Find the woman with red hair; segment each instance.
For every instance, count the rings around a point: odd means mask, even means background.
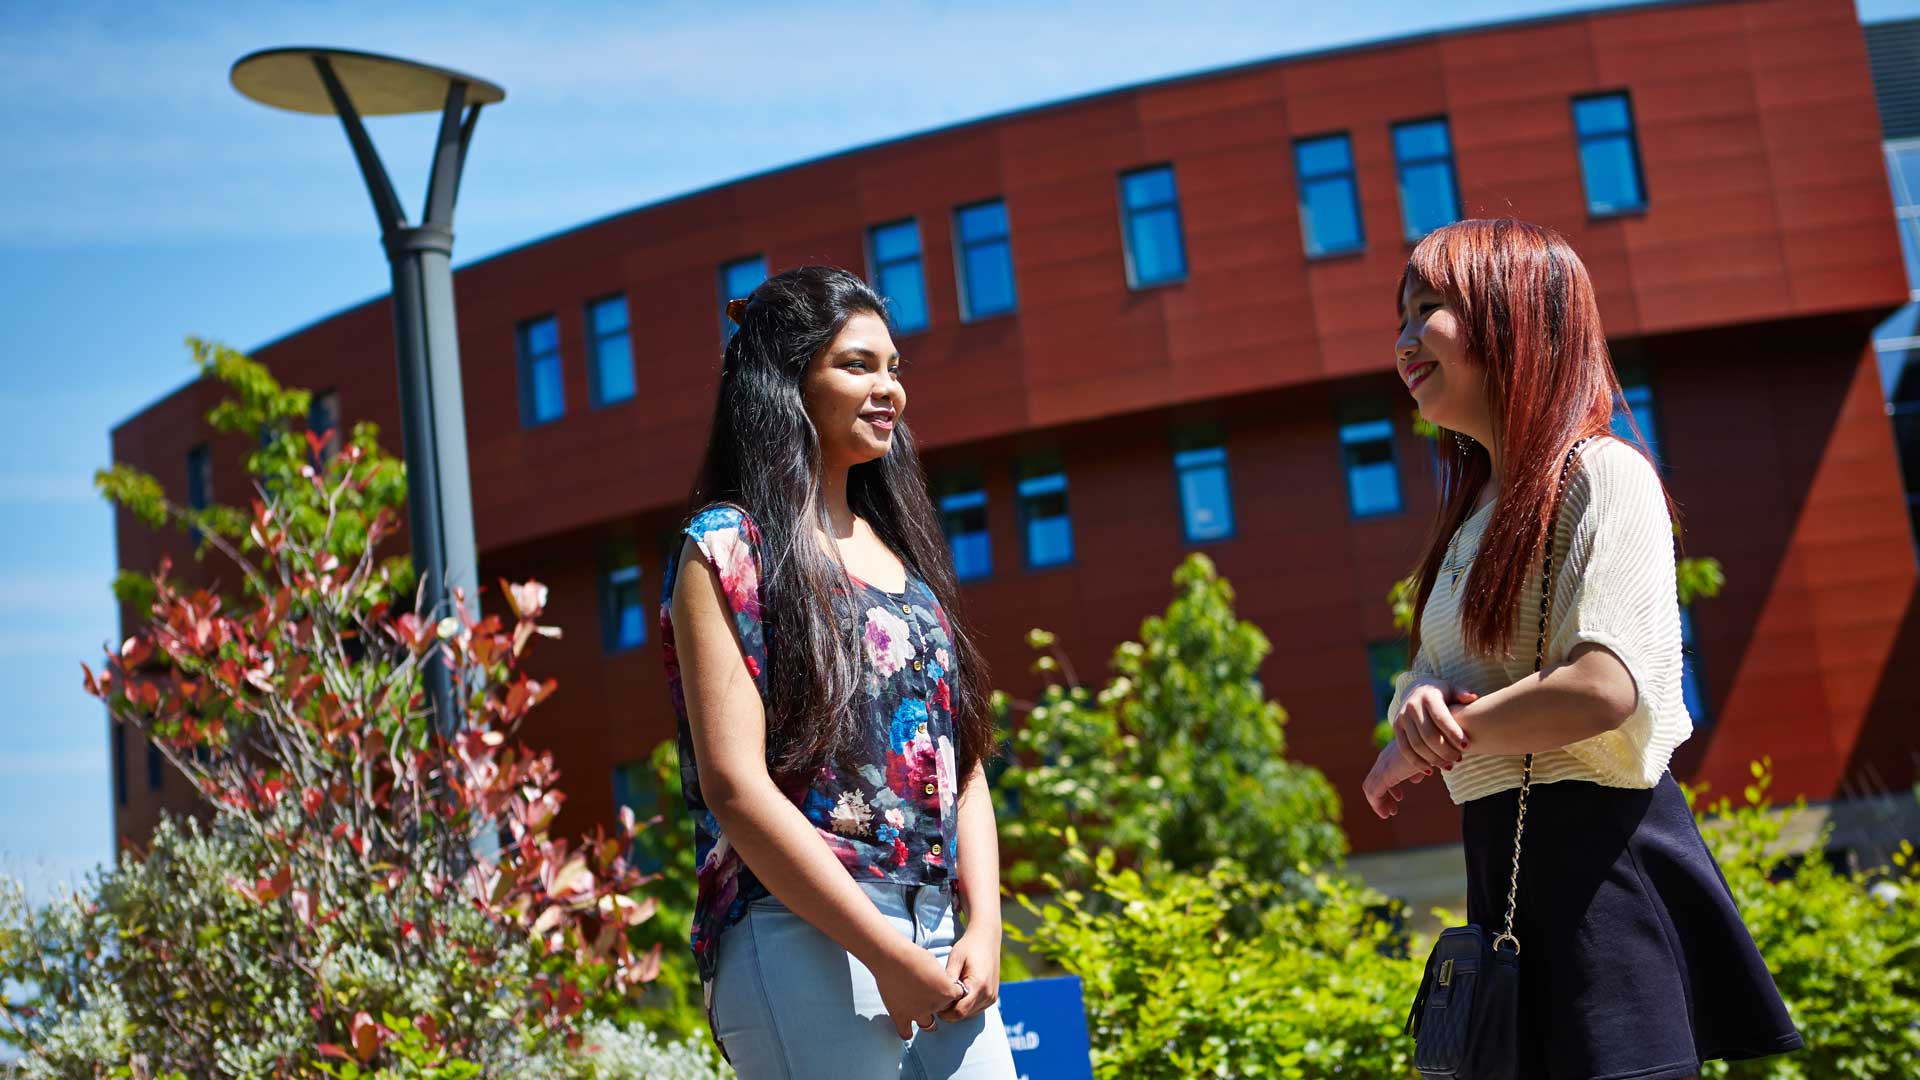
[[[1799,1049],[1802,1043],[1667,764],[1693,727],[1684,703],[1671,500],[1644,450],[1609,434],[1619,394],[1587,269],[1558,233],[1523,221],[1459,221],[1425,237],[1408,259],[1398,290],[1397,369],[1424,417],[1440,427],[1444,475],[1440,511],[1418,571],[1410,671],[1401,678],[1390,713],[1395,733],[1363,785],[1370,807],[1383,818],[1396,814],[1402,787],[1440,770],[1453,801],[1462,806],[1470,921],[1501,929],[1513,900],[1512,937],[1526,946],[1520,969],[1519,1076],[1557,1080],[1678,1080],[1698,1075],[1704,1060],[1749,1058]]]

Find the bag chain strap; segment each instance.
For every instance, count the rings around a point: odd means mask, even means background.
[[[1536,645],[1535,674],[1542,670],[1553,582],[1552,569],[1554,538],[1557,531],[1558,509],[1563,499],[1571,467],[1581,447],[1594,437],[1590,436],[1578,440],[1569,448],[1561,473],[1555,500],[1555,511],[1545,547],[1540,609],[1539,634]],[[1516,957],[1520,951],[1520,941],[1513,932],[1517,910],[1517,893],[1522,841],[1532,774],[1533,754],[1525,755],[1523,766],[1523,782],[1519,790],[1514,846],[1504,931],[1494,939],[1493,948],[1497,951],[1503,942],[1510,943]]]

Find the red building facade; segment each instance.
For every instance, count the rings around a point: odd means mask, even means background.
[[[819,261],[875,273],[874,226],[915,222],[927,326],[902,336],[914,427],[936,484],[981,493],[992,572],[966,586],[967,607],[1001,688],[1030,692],[1028,628],[1053,629],[1087,677],[1168,598],[1171,571],[1190,549],[1212,556],[1275,647],[1262,677],[1288,712],[1292,755],[1324,769],[1343,795],[1357,850],[1441,842],[1457,836],[1457,819],[1432,784],[1414,794],[1422,811],[1377,823],[1357,798],[1379,712],[1368,654],[1396,638],[1384,597],[1421,551],[1434,507],[1430,459],[1392,365],[1393,289],[1407,253],[1409,163],[1395,125],[1443,118],[1459,214],[1520,216],[1561,229],[1589,264],[1617,360],[1642,389],[1691,552],[1721,559],[1728,586],[1690,614],[1704,723],[1674,764],[1679,776],[1737,792],[1750,759],[1772,756],[1779,793],[1821,799],[1912,781],[1920,647],[1915,551],[1869,333],[1906,295],[1862,34],[1849,0],[1728,0],[1649,6],[1441,34],[1239,67],[1027,110],[833,156],[609,217],[461,268],[456,283],[481,581],[537,577],[553,587],[549,613],[569,636],[539,645],[536,670],[562,682],[528,733],[558,756],[573,827],[613,814],[618,773],[673,730],[652,618],[661,566],[706,435],[718,369],[724,266],[757,256],[773,269]],[[328,318],[256,351],[284,382],[335,393],[343,421],[376,420],[398,449],[390,312],[384,297]],[[153,471],[180,497],[215,387],[183,387],[113,432],[114,457]],[[1002,201],[1016,299],[1012,312],[965,318],[965,260],[955,257],[957,211]],[[1224,538],[1189,543],[1174,452],[1196,440],[1223,452],[1232,526]],[[1171,177],[1182,272],[1161,284],[1138,284],[1153,224],[1130,212],[1124,176],[1165,167]],[[1597,206],[1593,143],[1621,139],[1576,118],[1576,102],[1620,100],[1641,203]],[[143,837],[159,808],[192,801],[176,776],[151,786],[134,735],[116,730],[120,835]],[[624,649],[604,626],[610,551],[636,551],[647,641]],[[635,395],[604,405],[607,326],[594,303],[623,297]],[[1058,529],[1059,491],[1020,497],[1021,476],[1062,476],[1071,561],[1030,569],[1036,514]],[[187,562],[183,538],[121,516],[121,565]],[[241,499],[240,445],[211,442],[212,498]],[[1308,255],[1342,198],[1356,210],[1360,247]],[[1365,450],[1374,471],[1359,479],[1342,431],[1385,419],[1392,435]],[[1390,473],[1398,509],[1358,513],[1358,488]],[[1306,152],[1346,135],[1346,185]],[[537,339],[550,316],[559,352]]]

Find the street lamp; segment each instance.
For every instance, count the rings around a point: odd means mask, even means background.
[[[452,216],[467,149],[481,106],[502,101],[506,92],[492,83],[455,71],[381,55],[329,48],[293,47],[252,52],[235,63],[229,78],[240,93],[263,104],[296,112],[340,117],[372,199],[390,265],[413,563],[429,598],[450,597],[455,587],[463,591],[469,614],[476,608],[477,567],[451,267]],[[421,224],[411,227],[360,116],[435,112],[442,113]],[[435,650],[429,652],[425,672],[436,722],[444,734],[454,733],[458,715],[448,669]]]

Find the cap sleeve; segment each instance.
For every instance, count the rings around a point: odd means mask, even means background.
[[[763,696],[766,692],[766,640],[762,612],[761,575],[762,536],[754,520],[745,511],[733,506],[714,506],[695,515],[683,530],[716,574],[750,675]]]
[[[1556,548],[1566,553],[1557,571],[1546,657],[1549,663],[1562,662],[1582,643],[1597,644],[1616,656],[1631,676],[1637,696],[1634,711],[1618,728],[1567,746],[1566,750],[1614,786],[1649,787],[1660,780],[1674,749],[1692,732],[1682,693],[1682,655],[1673,528],[1663,488],[1653,464],[1633,446],[1615,439],[1605,439],[1583,451],[1573,471],[1556,528]]]

